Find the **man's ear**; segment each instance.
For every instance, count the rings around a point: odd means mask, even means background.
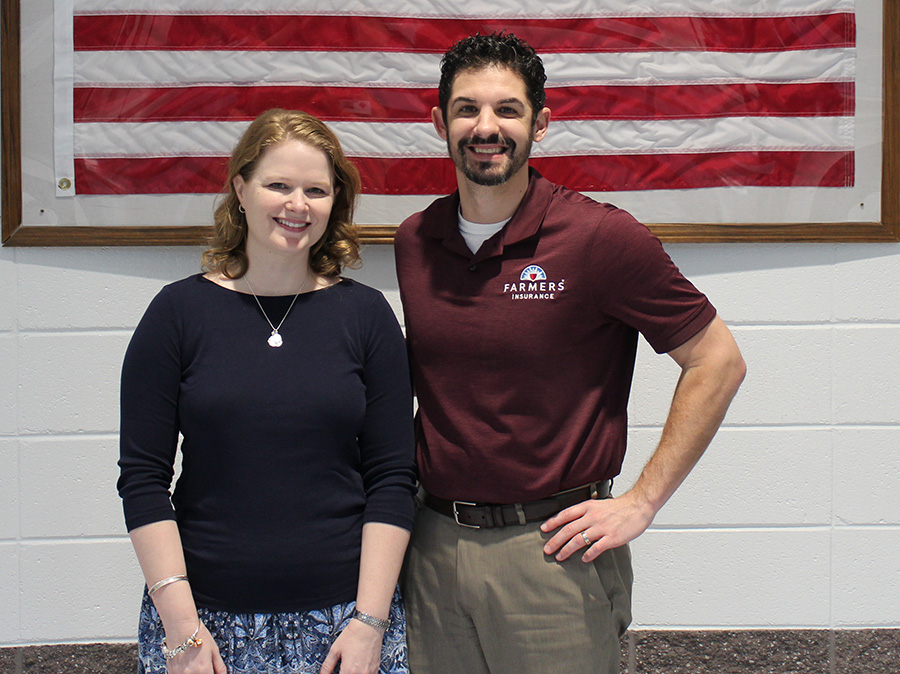
[[[447,139],[447,131],[441,108],[436,106],[432,108],[431,114],[434,127],[441,138],[445,140]]]
[[[537,113],[534,120],[533,128],[534,142],[540,142],[546,134],[552,112],[546,107]]]

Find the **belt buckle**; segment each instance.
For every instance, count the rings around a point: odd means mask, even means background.
[[[457,525],[463,527],[476,529],[480,529],[481,527],[477,525],[471,525],[461,522],[459,518],[458,506],[462,505],[465,506],[475,506],[478,504],[471,502],[467,502],[454,500],[452,503],[454,520]]]

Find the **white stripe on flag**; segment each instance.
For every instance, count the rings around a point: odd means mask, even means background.
[[[550,123],[552,131],[543,142],[533,145],[533,156],[690,153],[723,151],[830,150],[853,150],[852,125],[844,118],[821,117],[817,118],[735,118],[652,121],[590,121],[574,120]],[[88,123],[75,125],[75,151],[78,158],[118,157],[227,156],[246,126],[247,122],[186,122],[154,123]],[[351,156],[389,158],[446,157],[446,146],[429,123],[402,124],[398,123],[336,122],[329,124],[340,138],[345,151]]]
[[[176,52],[153,51],[99,52],[77,52],[75,56],[76,86],[180,86],[223,83],[287,83],[301,85],[364,85],[368,86],[421,87],[436,86],[440,57],[436,55],[395,53],[333,52],[180,51]]]
[[[386,52],[309,52],[159,51],[85,52],[75,53],[76,86],[180,86],[226,83],[287,83],[301,85],[359,85],[389,87],[435,87],[438,81],[440,57],[435,55]],[[574,54],[548,54],[543,57],[548,75],[548,87],[557,87],[578,84],[651,84],[769,82],[852,81],[854,76],[854,49],[822,49],[791,52],[753,53],[669,52]]]
[[[840,81],[853,81],[854,62],[852,49],[823,49],[805,51],[765,53],[669,52],[574,54],[549,54],[543,57],[548,79],[555,86],[586,84],[617,84],[636,85],[706,83]]]
[[[389,3],[379,0],[189,0],[75,0],[75,14],[281,14],[344,15],[476,18],[511,16],[518,18],[554,18],[596,16],[775,16],[810,15],[854,10],[854,0],[655,0],[651,3],[637,3],[632,0],[555,0],[551,2],[529,3],[516,0],[432,0],[426,3],[419,0],[393,0]]]

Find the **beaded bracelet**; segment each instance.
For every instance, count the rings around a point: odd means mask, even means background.
[[[200,629],[202,623],[198,622],[198,625],[194,632],[181,644],[173,649],[168,649],[165,638],[162,640],[162,653],[166,662],[183,652],[192,647],[198,647],[202,646],[203,642],[202,638],[198,637]]]

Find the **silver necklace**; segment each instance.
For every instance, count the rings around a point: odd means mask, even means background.
[[[279,330],[290,312],[300,294],[302,293],[306,285],[307,277],[300,289],[293,299],[287,310],[279,323],[276,327],[269,318],[264,309],[259,299],[253,289],[248,279],[245,274],[244,278],[259,308],[272,330],[267,340],[269,346],[275,348],[283,346],[283,339],[279,332]]]

